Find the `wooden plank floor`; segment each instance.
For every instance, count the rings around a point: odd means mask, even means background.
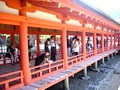
[[[94,63],[97,62],[97,61],[102,59],[102,58],[107,56],[115,52],[117,50],[115,49],[108,51],[101,54],[99,54],[96,56],[89,58],[84,62],[73,66],[68,69],[57,73],[53,75],[47,77],[43,79],[29,85],[18,89],[19,90],[30,90],[30,88],[33,88],[31,90],[37,90],[41,88],[41,90],[43,89],[43,90],[61,81],[68,77],[69,77],[82,70],[86,67],[89,66]]]

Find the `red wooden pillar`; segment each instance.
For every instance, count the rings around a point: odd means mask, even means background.
[[[39,40],[40,42],[39,38],[39,34],[40,33],[36,34],[36,47],[37,55],[41,54],[40,53],[40,51]]]
[[[109,35],[107,33],[106,38],[106,42],[107,46],[106,44],[107,50],[109,50],[109,41],[108,41],[109,39]]]
[[[30,84],[31,80],[31,75],[29,65],[28,52],[28,41],[27,34],[28,36],[27,29],[27,23],[25,22],[20,22],[20,28],[19,32],[20,40],[20,57],[21,61],[20,59],[21,64],[21,68],[23,72],[24,80],[25,85],[26,85]],[[24,11],[20,11],[20,15],[25,16],[26,15]]]
[[[62,35],[61,41],[62,39],[62,56],[64,60],[64,68],[67,69],[68,67],[67,52],[67,33],[66,35],[67,32],[68,31],[63,28],[62,30],[62,34],[61,37]]]
[[[15,34],[13,33],[11,33],[10,38],[11,43],[15,43]]]
[[[120,41],[119,43],[120,39],[119,37],[120,37],[118,33],[118,46],[120,46]]]
[[[94,51],[95,56],[97,53],[97,44],[96,46],[97,43],[96,38],[97,40],[96,33],[97,32],[94,32],[93,39]]]
[[[111,46],[111,50],[113,47],[113,37],[112,39],[113,35],[111,35],[111,40],[110,38],[111,41],[111,45],[110,43]]]
[[[116,48],[116,34],[114,34],[114,48]]]
[[[101,40],[102,48],[102,52],[104,52],[104,34],[101,35]]]
[[[82,49],[83,55],[83,59],[86,60],[86,32],[84,31],[82,31]]]

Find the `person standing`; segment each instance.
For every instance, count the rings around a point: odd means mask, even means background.
[[[71,43],[70,39],[67,39],[67,52],[69,58],[71,55]]]
[[[30,42],[30,37],[28,35],[28,46],[29,58],[29,62],[31,59],[30,60],[31,55],[31,48],[33,47],[31,43]]]
[[[79,51],[79,42],[78,44],[77,38],[73,38],[72,45],[72,55],[78,55]]]
[[[49,47],[50,43],[50,39],[48,38],[45,42],[45,52],[50,52]]]
[[[56,47],[54,39],[54,36],[51,36],[50,40],[51,52],[51,60],[54,61],[56,60]]]

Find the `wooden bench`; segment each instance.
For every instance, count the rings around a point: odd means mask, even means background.
[[[83,62],[73,66],[69,68],[68,69],[57,73],[49,76],[43,79],[33,83],[27,86],[25,86],[21,88],[17,89],[20,90],[44,90],[49,87],[65,79],[66,78],[71,76],[75,74],[76,73],[77,73],[82,70],[86,67],[87,67],[100,60],[105,57],[106,57],[115,52],[116,52],[117,49],[112,49],[114,50],[107,51],[103,53],[97,55],[89,58],[87,59],[85,59],[87,60]]]

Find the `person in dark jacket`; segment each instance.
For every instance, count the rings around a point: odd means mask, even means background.
[[[50,39],[48,38],[45,42],[45,52],[50,52],[49,47],[50,43]]]
[[[54,36],[51,36],[50,40],[51,50],[51,60],[54,61],[56,60],[56,44],[54,40]]]
[[[29,61],[31,61],[31,57],[30,59],[31,55],[31,50],[33,46],[32,45],[30,42],[30,37],[28,35],[28,51],[29,57]]]
[[[48,61],[49,52],[46,52],[40,55],[35,58],[35,66],[37,66],[43,63],[49,62]],[[41,68],[36,68],[36,70],[40,69]]]

